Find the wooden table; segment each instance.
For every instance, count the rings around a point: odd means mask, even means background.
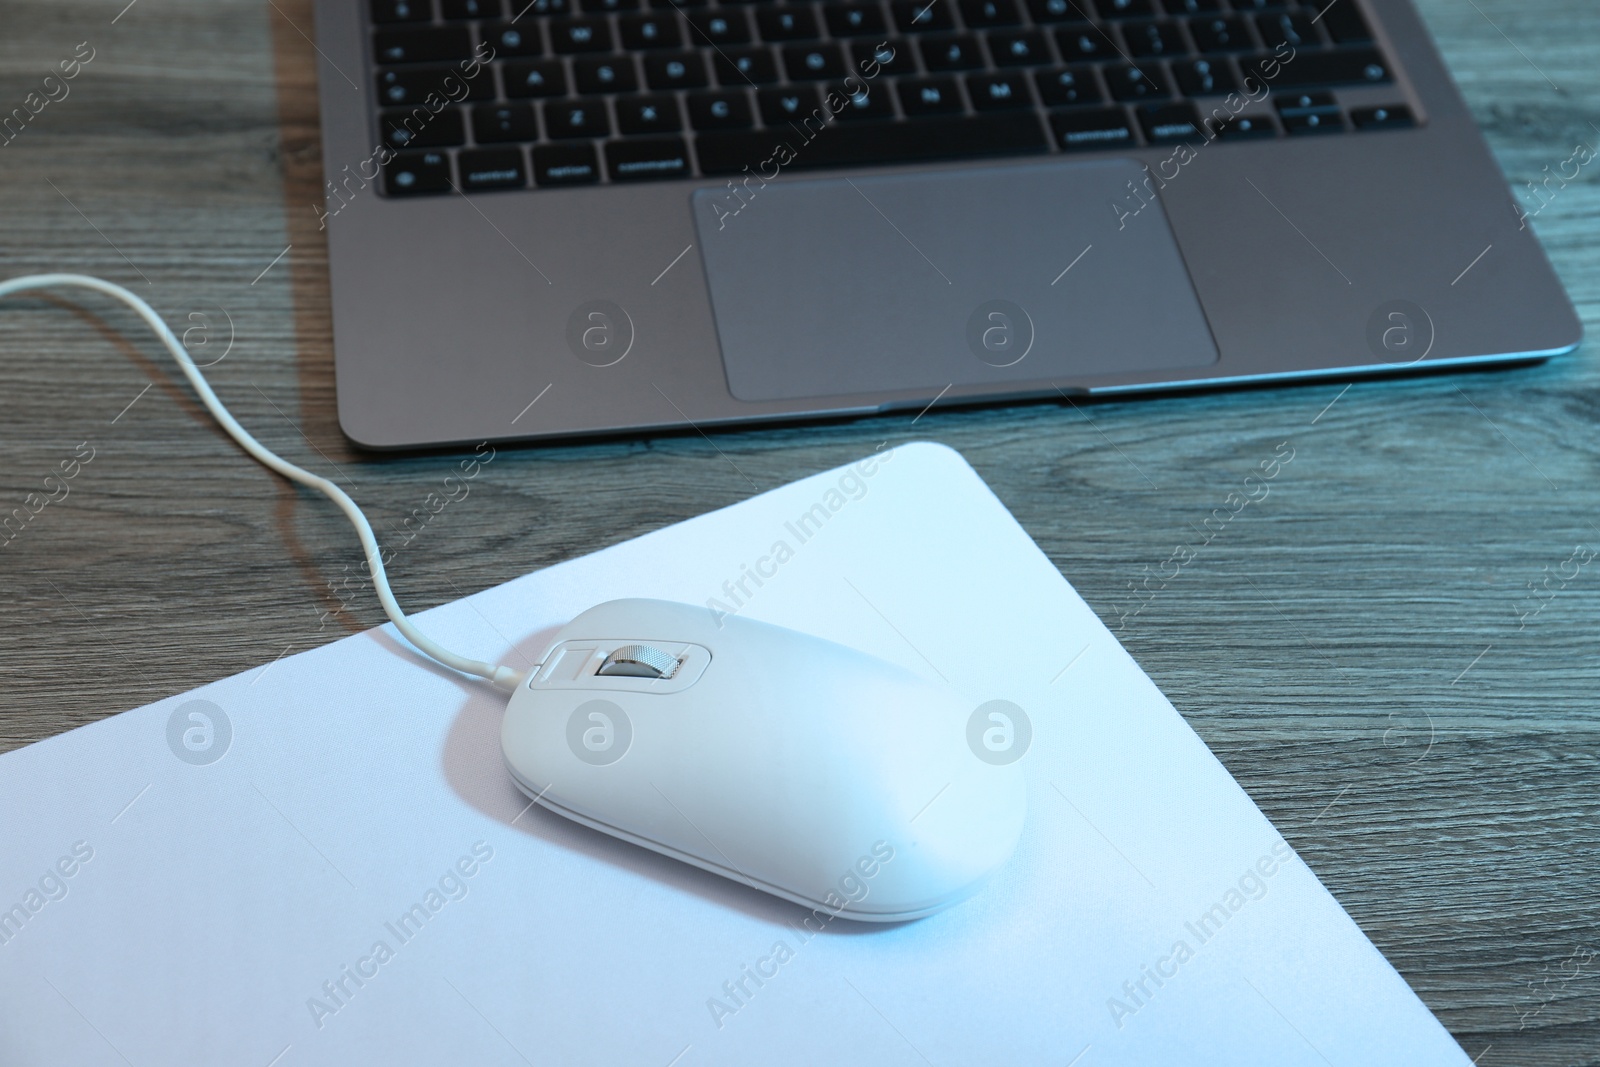
[[[912,437],[939,439],[964,453],[1449,1029],[1480,1065],[1600,1064],[1600,660],[1596,647],[1600,551],[1600,372],[1583,352],[1529,369],[1072,406],[1042,405],[753,432],[499,452],[471,489],[400,553],[393,569],[401,602],[416,610],[645,532]],[[51,103],[0,152],[3,274],[72,268],[132,283],[210,354],[216,390],[271,448],[350,482],[380,531],[400,522],[452,468],[458,457],[370,458],[350,449],[335,423],[325,251],[313,209],[321,184],[309,0],[9,0],[0,57],[0,110],[7,110],[83,41],[94,53],[63,99]],[[0,307],[0,510],[10,510],[67,464],[52,501],[0,553],[0,748],[10,749],[382,622],[376,604],[361,596],[344,612],[332,587],[360,558],[350,531],[334,508],[249,463],[212,424],[163,354],[129,314],[80,296]],[[1424,0],[1423,12],[1509,177],[1518,186],[1600,139],[1600,11],[1591,0]],[[1591,330],[1600,322],[1600,164],[1590,165],[1533,222]],[[1284,441],[1295,454],[1264,500],[1250,506],[1147,604],[1129,589],[1199,534],[1198,524]],[[1530,600],[1529,585],[1554,574],[1572,575],[1549,600]]]

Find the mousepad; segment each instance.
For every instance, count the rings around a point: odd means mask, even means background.
[[[386,625],[0,756],[0,1064],[643,1064],[1119,1064],[1468,1065],[1463,1052],[962,458],[942,445],[905,445],[417,615],[418,625],[449,647],[526,669],[561,625],[596,602],[632,595],[677,600],[811,632],[949,682],[974,704],[1006,700],[1012,730],[985,750],[1024,766],[1028,814],[1018,851],[984,890],[949,910],[915,922],[873,927],[807,910],[590,830],[528,803],[503,768],[498,739],[505,696],[419,658]],[[865,874],[843,891],[871,894]]]

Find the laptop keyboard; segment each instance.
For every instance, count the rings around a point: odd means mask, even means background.
[[[1086,151],[1203,141],[1318,136],[1413,125],[1406,105],[1342,108],[1330,89],[1393,84],[1395,72],[1354,0],[688,0],[369,0],[379,138],[387,148],[383,188],[393,196],[744,175],[772,177],[780,170]],[[1270,105],[1234,114],[1245,91],[1259,97],[1265,82]]]

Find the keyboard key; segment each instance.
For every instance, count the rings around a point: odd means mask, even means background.
[[[1210,17],[1192,19],[1188,24],[1190,34],[1201,53],[1214,54],[1255,50],[1256,46],[1245,19],[1237,17]]]
[[[609,24],[605,17],[590,16],[577,18],[553,20],[548,24],[552,50],[559,53],[607,52],[613,48]]]
[[[465,139],[465,125],[460,109],[446,108],[434,115],[423,109],[404,109],[383,112],[380,125],[385,143],[395,149],[450,147],[463,144]]]
[[[1021,15],[1014,0],[960,0],[960,7],[965,23],[969,29],[1014,26],[1022,23]]]
[[[1415,118],[1409,107],[1402,105],[1390,105],[1388,106],[1361,108],[1352,110],[1351,118],[1357,128],[1363,130],[1408,128],[1415,125]]]
[[[1354,0],[1301,0],[1305,5],[1321,11],[1320,15],[1313,15],[1336,44],[1366,44],[1373,40],[1372,33]]]
[[[1066,151],[1090,150],[1132,146],[1138,142],[1122,108],[1080,108],[1051,113],[1051,124],[1061,148]]]
[[[778,89],[764,89],[757,92],[758,106],[763,123],[769,126],[781,126],[813,114],[820,106],[817,90],[813,85],[797,85]]]
[[[1286,113],[1280,113],[1280,119],[1287,133],[1293,135],[1343,132],[1346,128],[1342,114],[1336,109],[1324,111],[1309,111]]]
[[[1296,49],[1320,46],[1322,37],[1308,15],[1297,13],[1277,13],[1275,14],[1258,16],[1256,20],[1257,28],[1266,47],[1277,52],[1284,44]]]
[[[1278,134],[1277,126],[1269,116],[1262,114],[1256,114],[1247,116],[1238,116],[1220,121],[1208,120],[1207,125],[1212,131],[1214,135],[1224,140],[1242,140],[1275,138]]]
[[[1069,63],[1087,60],[1105,60],[1117,58],[1117,50],[1100,29],[1092,26],[1059,29],[1056,33],[1056,43],[1064,61]]]
[[[1103,98],[1091,67],[1084,66],[1073,68],[1062,68],[1051,71],[1040,71],[1035,76],[1036,86],[1046,107],[1093,104],[1100,103]]]
[[[907,117],[913,117],[942,114],[959,114],[966,110],[957,82],[953,77],[904,79],[896,85],[902,109]]]
[[[640,0],[581,0],[581,8],[585,14],[618,14],[637,10],[640,5]]]
[[[371,18],[374,23],[386,23],[424,21],[432,20],[431,0],[371,0],[370,8]]]
[[[1198,113],[1191,103],[1174,103],[1159,105],[1145,105],[1136,109],[1137,117],[1146,139],[1151,144],[1204,141],[1209,139],[1202,130]]]
[[[1114,99],[1125,102],[1134,102],[1169,96],[1171,91],[1158,64],[1148,63],[1141,67],[1127,65],[1109,68],[1105,72],[1109,90]]]
[[[552,139],[605,136],[611,131],[604,101],[550,101],[543,104],[546,135]]]
[[[853,122],[877,119],[893,119],[894,113],[889,86],[885,84],[874,85],[857,81],[846,85],[836,84],[826,87],[825,96],[830,111],[834,106],[833,102],[842,97],[848,101],[837,113],[836,117],[841,121]]]
[[[574,82],[579,93],[586,94],[629,92],[637,88],[638,81],[632,58],[628,56],[607,56],[576,58],[572,65]]]
[[[843,77],[847,73],[841,52],[835,43],[791,45],[783,47],[784,66],[789,79],[794,81],[817,80]]]
[[[744,11],[736,8],[719,8],[713,11],[691,13],[688,17],[691,30],[691,42],[698,44],[702,43],[717,46],[747,43],[751,38],[749,25]]]
[[[1276,95],[1274,101],[1279,113],[1285,115],[1298,112],[1307,112],[1321,110],[1338,110],[1333,94],[1325,91],[1311,91],[1286,95],[1280,94]]]
[[[795,169],[1015,155],[1045,152],[1047,147],[1038,118],[1031,112],[1004,112],[983,116],[940,116],[892,122],[830,123],[795,152],[787,167]],[[707,174],[734,174],[771,158],[778,138],[792,136],[781,131],[761,130],[702,134],[695,141],[702,171]]]
[[[1122,32],[1127,52],[1134,57],[1184,55],[1189,54],[1188,46],[1177,23],[1164,21],[1141,21],[1123,23]]]
[[[498,19],[504,16],[503,0],[441,0],[441,15],[448,20],[485,19]]]
[[[953,29],[954,21],[949,0],[892,0],[891,9],[896,24],[901,32],[919,32]]]
[[[449,192],[452,188],[451,170],[448,155],[441,152],[407,152],[396,154],[383,168],[385,191],[392,196],[416,195]]]
[[[414,67],[381,70],[376,78],[380,102],[385,106],[396,106],[421,104],[433,93],[452,101],[493,99],[496,95],[492,77],[485,68],[480,68],[477,77],[466,78],[455,67]]]
[[[654,89],[699,88],[708,84],[704,63],[698,52],[681,52],[667,54],[647,55],[643,60],[647,84]]]
[[[967,70],[981,68],[985,65],[977,38],[970,35],[940,35],[921,38],[918,42],[925,68],[930,72]]]
[[[676,99],[671,93],[621,97],[614,101],[618,129],[622,134],[631,135],[670,133],[680,130],[682,126]]]
[[[1284,10],[1289,6],[1287,0],[1231,0],[1232,7],[1237,11],[1251,13],[1263,13]]]
[[[1170,15],[1194,15],[1222,11],[1221,0],[1164,0],[1163,5],[1166,12]]]
[[[527,187],[527,174],[522,150],[511,148],[465,150],[460,153],[457,162],[460,175],[460,189],[465,192],[506,189],[518,189]]]
[[[562,63],[558,60],[540,60],[531,62],[517,62],[504,64],[502,72],[506,96],[514,98],[551,97],[567,95],[567,81]]]
[[[916,69],[909,40],[892,39],[878,43],[854,42],[851,48],[857,71],[865,76],[914,74]]]
[[[1147,17],[1155,13],[1151,0],[1096,0],[1096,7],[1101,17],[1107,19],[1115,19]]]
[[[553,15],[560,16],[572,14],[572,0],[522,0],[514,0],[513,16],[519,23],[522,18],[528,15],[549,16]]]
[[[642,50],[660,48],[678,48],[681,44],[681,35],[677,19],[671,14],[643,14],[623,16],[619,21],[620,34],[624,47],[630,50]]]
[[[1031,108],[1032,102],[1024,76],[1018,73],[970,75],[966,81],[968,93],[974,108],[981,112],[1025,108]]]
[[[1240,60],[1241,68],[1247,76],[1260,77],[1278,90],[1358,84],[1377,84],[1392,81],[1388,63],[1378,51],[1371,49],[1359,48],[1319,52],[1307,50],[1298,52],[1293,60],[1286,62],[1276,57],[1258,56]],[[1265,71],[1275,68],[1278,75],[1274,78],[1265,77]]]
[[[482,40],[493,49],[493,58],[498,59],[538,56],[544,54],[538,29],[531,22],[527,25],[514,25],[506,24],[482,27]]]
[[[875,3],[831,3],[823,6],[824,19],[830,34],[835,37],[847,37],[871,35],[880,37],[887,32],[887,26],[880,7]]]
[[[763,8],[756,13],[757,26],[762,38],[767,41],[777,42],[812,39],[819,36],[818,24],[810,8],[806,7]]]
[[[649,180],[688,177],[691,173],[687,149],[681,137],[611,142],[604,147],[609,175],[613,181]]]
[[[778,81],[777,65],[770,48],[758,47],[736,48],[717,52],[713,61],[719,84],[725,86],[739,86],[769,84]]]
[[[474,140],[481,144],[528,141],[536,140],[538,135],[537,123],[531,106],[524,103],[478,105],[472,109],[472,126]]]
[[[1038,30],[991,32],[987,38],[990,55],[995,65],[1003,67],[1044,65],[1051,62],[1048,44],[1045,34]]]
[[[535,146],[532,150],[534,178],[539,186],[555,186],[593,183],[598,181],[599,173],[596,154],[593,145],[585,143]]]
[[[741,129],[753,125],[753,118],[748,99],[744,92],[728,91],[691,93],[686,97],[691,126],[696,130]]]
[[[395,64],[445,61],[470,58],[472,54],[472,43],[465,27],[395,29],[377,32],[374,36],[374,61],[378,64]]]
[[[1034,22],[1040,24],[1073,23],[1088,23],[1088,16],[1081,0],[1028,0],[1029,11]]]
[[[1224,60],[1198,59],[1175,62],[1170,67],[1182,95],[1193,96],[1220,95],[1236,91],[1238,83],[1231,68]]]

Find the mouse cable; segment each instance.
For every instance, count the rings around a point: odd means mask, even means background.
[[[373,529],[357,504],[336,484],[287,461],[263,446],[236,421],[216,396],[183,345],[161,317],[144,299],[118,284],[87,275],[65,273],[21,276],[0,283],[0,299],[24,291],[67,286],[86,288],[109,295],[134,309],[165,345],[212,416],[243,449],[262,464],[293,481],[320,491],[336,503],[355,527],[364,550],[377,595],[391,623],[414,647],[433,659],[457,671],[487,679],[504,692],[513,692],[526,674],[508,666],[497,666],[451,653],[421,633],[402,610],[393,596]]]

